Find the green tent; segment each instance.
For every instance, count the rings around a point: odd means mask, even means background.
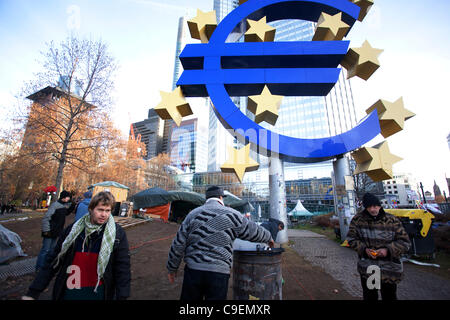
[[[137,193],[130,198],[133,203],[133,210],[138,210],[142,208],[146,208],[164,205],[170,202],[169,194],[166,190],[156,187],[150,188]]]

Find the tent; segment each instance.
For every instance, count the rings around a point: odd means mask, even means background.
[[[204,204],[205,200],[204,196],[195,192],[174,190],[168,191],[157,187],[144,190],[132,196],[131,200],[133,201],[133,209],[135,213],[141,212],[151,216],[158,217],[167,222],[168,220],[177,221],[185,216],[193,209]]]
[[[244,200],[238,197],[226,190],[224,190],[225,197],[224,198],[224,204],[244,214],[245,213],[251,212],[255,210],[255,208],[246,200]]]
[[[204,204],[206,200],[205,196],[202,194],[190,191],[175,190],[167,191],[156,187],[154,188],[146,189],[132,196],[130,201],[133,201],[133,209],[135,213],[141,212],[152,216],[156,216],[166,221],[178,221],[183,220],[186,215],[192,210]],[[243,213],[252,211],[254,209],[248,201],[239,198],[226,191],[225,194],[227,195],[224,199],[224,204],[237,210]]]
[[[142,208],[154,207],[159,206],[165,205],[169,203],[169,194],[166,190],[156,187],[147,189],[137,193],[130,198],[133,203],[133,210],[138,210]]]
[[[204,195],[199,193],[188,191],[169,191],[171,203],[170,213],[169,220],[177,222],[182,221],[187,214],[194,209],[204,204],[206,200]]]
[[[2,225],[0,223],[0,263],[4,263],[13,259],[17,257],[27,256],[23,251],[20,244],[23,241],[17,233],[11,231]]]
[[[305,209],[300,200],[298,200],[296,205],[294,209],[288,213],[288,216],[291,218],[308,218],[314,216],[314,214],[313,214],[306,209]]]

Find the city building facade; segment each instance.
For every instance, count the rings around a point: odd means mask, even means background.
[[[277,133],[299,138],[320,138],[339,134],[353,128],[357,122],[354,102],[349,81],[345,79],[345,70],[342,69],[339,81],[327,97],[284,97],[275,127],[263,121],[260,125]],[[224,129],[214,113],[214,107],[210,104],[208,168],[208,172],[216,172],[220,170],[220,166],[227,160],[227,146],[241,146],[232,135]],[[282,20],[268,23],[276,29],[275,41],[311,41],[315,31],[315,23],[309,21],[293,20]],[[260,164],[259,170],[245,174],[243,182],[246,190],[251,190],[250,194],[254,194],[268,201],[268,182],[269,178],[268,169],[269,159],[252,151],[250,156]],[[293,178],[289,176],[293,172],[317,171],[312,176],[325,179],[331,183],[333,169],[332,160],[317,164],[306,164],[288,163],[284,164],[286,186],[288,192],[296,182],[302,183],[302,175]],[[239,0],[214,0],[214,7],[218,24],[229,13],[239,5]],[[254,115],[247,110],[247,97],[231,97],[236,106],[253,121]],[[300,193],[293,196],[287,192],[287,206],[295,205],[296,201],[295,196],[301,199]],[[326,194],[327,188],[320,201],[324,201],[325,196],[330,197]],[[238,40],[243,42],[243,37]]]
[[[403,173],[393,174],[393,179],[385,180],[383,182],[383,186],[385,193],[385,197],[382,201],[383,205],[390,208],[395,207],[410,207],[414,206],[416,200],[420,200],[419,193],[416,181],[411,174]]]
[[[133,135],[132,139],[137,140],[140,138],[141,142],[145,143],[146,148],[146,152],[143,159],[150,159],[156,156],[162,152],[163,135],[164,127],[164,123],[154,110],[155,109],[149,109],[148,118],[142,121],[131,124],[130,132],[130,136]]]

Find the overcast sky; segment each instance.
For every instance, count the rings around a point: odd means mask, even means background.
[[[5,125],[4,119],[7,112],[17,104],[14,98],[25,81],[32,80],[34,73],[40,70],[40,52],[45,50],[45,44],[52,40],[59,42],[72,32],[83,37],[100,38],[109,45],[110,50],[120,66],[116,80],[114,121],[124,133],[128,133],[130,122],[145,120],[149,108],[153,107],[160,101],[159,90],[171,91],[176,41],[179,16],[186,15],[193,17],[197,8],[207,11],[212,10],[214,0],[43,0],[0,0],[0,121]],[[406,0],[375,0],[375,5],[363,23],[357,22],[347,37],[351,42],[351,47],[359,47],[366,38],[374,48],[385,49],[380,58],[381,68],[367,81],[354,77],[351,82],[359,118],[363,117],[366,109],[379,99],[384,99],[392,102],[403,96],[405,107],[418,115],[405,123],[405,130],[388,138],[391,152],[405,159],[394,165],[394,172],[408,172],[424,183],[425,189],[431,191],[435,179],[442,190],[448,192],[445,182],[445,175],[450,178],[450,151],[446,139],[450,132],[449,92],[450,58],[448,11],[450,13],[450,2],[445,0],[414,1]],[[383,140],[381,136],[366,145],[371,146]]]

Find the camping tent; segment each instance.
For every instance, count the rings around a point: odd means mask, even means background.
[[[17,233],[11,231],[4,226],[0,225],[0,263],[4,263],[17,257],[23,256],[27,256],[23,251],[20,244],[22,241],[20,237]]]
[[[298,200],[296,205],[294,209],[288,213],[288,216],[294,218],[306,218],[311,217],[315,214],[313,214],[306,209],[305,209],[300,200]]]
[[[136,213],[140,211],[151,216],[157,216],[163,220],[166,221],[170,220],[175,221],[185,216],[193,209],[204,204],[206,198],[202,195],[194,192],[173,190],[169,191],[156,187],[144,190],[132,196],[133,205],[133,209]]]
[[[130,198],[133,203],[133,210],[138,210],[142,208],[154,207],[169,204],[169,194],[166,190],[156,187],[147,189],[137,193]]]
[[[225,197],[224,198],[224,204],[242,213],[246,213],[254,211],[256,209],[246,200],[244,200],[238,197],[226,190],[224,190]]]
[[[181,220],[192,210],[204,204],[206,200],[205,196],[202,194],[190,191],[175,190],[167,191],[160,188],[151,188],[142,191],[132,196],[133,205],[133,209],[136,213],[140,211],[150,215],[157,216],[166,221],[177,221]],[[254,209],[249,202],[233,195],[227,191],[225,194],[227,195],[224,199],[224,204],[233,208],[243,213],[252,211]]]

